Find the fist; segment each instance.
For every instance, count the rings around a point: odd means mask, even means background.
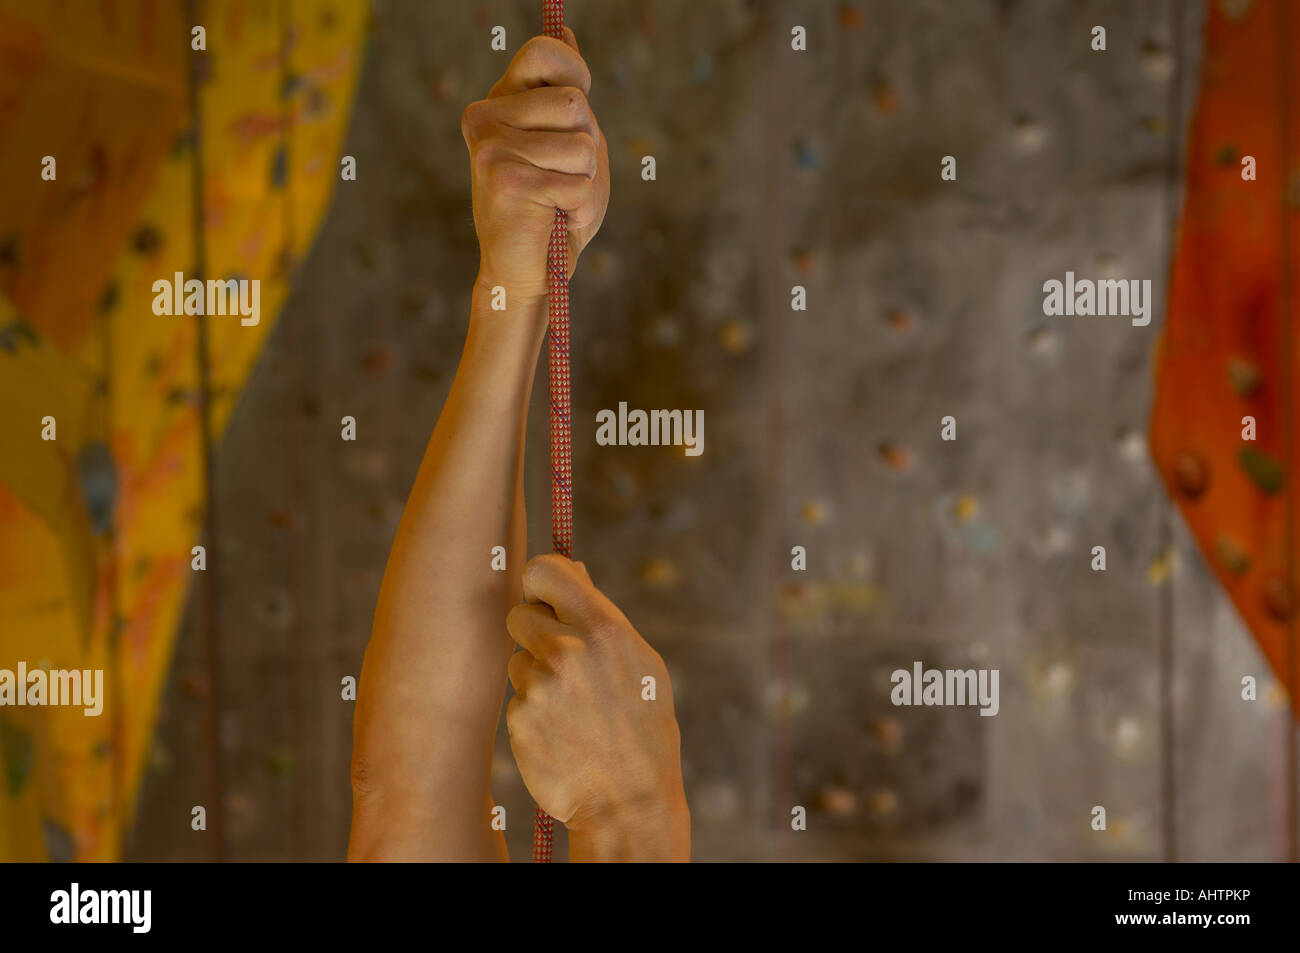
[[[470,154],[474,221],[481,249],[480,279],[505,286],[509,300],[538,300],[547,294],[546,256],[556,209],[567,211],[570,276],[584,247],[600,228],[609,198],[609,170],[606,144],[587,99],[592,79],[571,31],[565,28],[565,41],[547,37],[533,37],[521,49],[485,99],[471,104],[462,115],[462,131]]]
[[[510,743],[525,784],[540,807],[569,827],[571,858],[580,860],[584,845],[604,845],[609,859],[688,859],[689,826],[680,767],[680,739],[668,673],[660,656],[647,644],[621,612],[594,585],[583,565],[554,554],[532,558],[523,571],[524,604],[514,607],[507,616],[507,629],[521,649],[512,656],[507,672],[516,694],[506,709]],[[646,678],[654,678],[653,700]],[[648,848],[634,857],[632,847]]]

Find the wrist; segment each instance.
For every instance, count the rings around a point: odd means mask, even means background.
[[[569,826],[569,859],[574,862],[690,862],[690,817],[684,794],[679,788],[669,795],[611,807],[579,827]]]
[[[486,264],[481,264],[472,291],[472,316],[507,319],[514,325],[533,325],[540,322],[544,328],[548,319],[547,308],[547,296],[544,291],[540,293],[520,290],[494,272]]]

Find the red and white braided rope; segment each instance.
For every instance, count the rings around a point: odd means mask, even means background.
[[[572,558],[573,516],[572,483],[572,431],[570,377],[570,348],[567,215],[563,209],[557,209],[548,249],[549,379],[551,462],[552,470],[552,535],[554,552]],[[552,860],[554,820],[537,806],[533,842],[533,862],[548,863]],[[563,0],[543,0],[544,35],[563,40]]]

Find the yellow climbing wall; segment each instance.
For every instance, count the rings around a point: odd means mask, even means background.
[[[102,716],[86,717],[80,708],[5,708],[0,714],[0,860],[58,859],[111,860],[119,856],[149,748],[176,631],[192,577],[191,548],[199,543],[204,503],[198,363],[198,321],[208,330],[214,441],[220,435],[331,199],[368,26],[368,5],[340,0],[236,0],[196,4],[193,21],[185,2],[104,3],[73,11],[67,4],[0,0],[0,177],[32,183],[0,206],[0,405],[11,409],[0,423],[0,668],[104,669],[107,699]],[[237,316],[156,316],[153,283],[179,273],[189,277],[260,281],[260,321],[245,326]],[[194,127],[189,106],[191,70],[196,70],[200,123]],[[55,158],[55,178],[40,178],[45,155]],[[42,440],[42,420],[54,417],[55,440]],[[198,262],[198,230],[204,238],[204,261]]]

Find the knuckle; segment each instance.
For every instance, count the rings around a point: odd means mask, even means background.
[[[576,139],[578,153],[588,171],[594,173],[597,167],[598,159],[598,150],[594,136],[587,132],[579,132]]]
[[[517,696],[509,702],[506,712],[507,729],[510,736],[516,738],[527,735],[528,724],[527,711],[521,699]]]
[[[486,106],[485,102],[480,100],[470,103],[462,113],[461,122],[462,133],[467,141],[473,138],[480,123]]]
[[[588,647],[586,640],[579,636],[571,635],[557,639],[547,660],[547,666],[553,675],[556,683],[567,685],[579,679],[585,663],[585,657]]]
[[[619,621],[602,613],[593,618],[590,628],[590,633],[593,640],[598,643],[607,643],[617,640],[623,633],[623,628]]]
[[[520,48],[516,58],[530,57],[545,55],[547,48],[547,39],[540,35],[536,35],[529,38]]]
[[[538,663],[548,669],[555,674],[565,664],[561,658],[561,654],[552,644],[539,647],[539,654],[534,656]]]
[[[504,162],[495,162],[490,167],[490,179],[493,188],[507,194],[514,194],[525,193],[531,189],[532,183],[527,168],[518,163]]]
[[[598,213],[597,186],[594,181],[583,177],[581,182],[574,184],[573,196],[569,206],[571,211],[570,218],[572,227],[584,227],[594,221]]]
[[[661,655],[655,649],[649,648],[650,655],[655,672],[657,680],[663,687],[667,695],[671,696],[672,692],[671,677],[670,671]]]
[[[471,148],[471,164],[476,173],[480,175],[487,175],[496,164],[501,154],[501,150],[495,140],[489,139],[480,142]]]
[[[577,120],[584,118],[590,111],[586,96],[580,88],[569,86],[559,88],[562,97],[561,102],[563,108],[570,118]]]
[[[543,662],[557,681],[563,682],[567,679],[572,668],[572,658],[562,647],[558,646],[547,652]]]

